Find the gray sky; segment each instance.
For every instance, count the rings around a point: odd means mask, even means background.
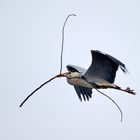
[[[138,73],[140,72],[139,60],[140,32],[140,4],[139,0],[119,0],[115,1],[107,0],[66,0],[33,0],[0,0],[0,62],[1,66],[0,73],[1,82],[0,95],[0,139],[3,140],[75,140],[119,140],[140,140],[140,113],[139,109],[140,105],[140,95],[133,96],[119,91],[111,90],[102,90],[108,95],[114,99],[119,104],[123,111],[124,115],[124,120],[120,124],[120,114],[116,107],[105,97],[93,90],[93,98],[88,102],[80,102],[72,86],[68,85],[65,79],[58,79],[47,85],[40,90],[32,97],[26,103],[22,108],[17,107],[25,97],[37,87],[45,81],[59,72],[60,62],[61,32],[64,21],[68,14],[74,13],[78,17],[71,17],[66,27],[65,36],[64,57],[63,71],[66,71],[65,65],[70,64],[75,64],[87,68],[90,64],[91,60],[90,49],[97,49],[112,55],[125,63],[130,73],[125,75],[119,69],[115,83],[125,88],[128,86],[135,89],[138,94],[140,90],[139,84],[140,82]]]

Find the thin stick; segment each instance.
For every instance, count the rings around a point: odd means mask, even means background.
[[[30,94],[28,95],[20,105],[19,107],[22,107],[25,102],[36,92],[45,85],[51,81],[58,77],[61,77],[62,67],[62,60],[63,54],[64,40],[64,32],[65,26],[67,21],[70,16],[77,16],[74,14],[70,14],[72,15],[68,15],[64,23],[62,31],[62,45],[61,52],[61,56],[60,60],[61,58],[60,65],[60,74],[56,76],[53,77],[47,81],[42,84],[37,88]]]
[[[110,97],[102,92],[96,88],[95,88],[98,92],[105,96],[113,102],[119,110],[121,114],[121,123],[123,119],[123,113],[121,109],[117,103]]]
[[[53,80],[54,79],[58,77],[56,76],[53,77],[47,81],[45,82],[37,88],[30,94],[28,95],[20,105],[19,107],[22,107],[23,105],[29,98],[30,97],[42,87],[46,84]]]
[[[62,39],[61,52],[60,65],[60,75],[62,71],[62,69],[63,58],[63,54],[64,42],[64,34],[65,26],[69,17],[72,16],[77,16],[75,14],[71,14],[69,15],[68,15],[64,23],[62,30]]]

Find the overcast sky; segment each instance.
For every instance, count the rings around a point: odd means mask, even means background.
[[[140,0],[134,0],[67,0],[0,0],[0,76],[1,86],[0,91],[0,139],[3,140],[113,140],[140,140],[140,84],[139,76],[140,68],[140,56],[139,52],[140,48]],[[119,104],[124,114],[124,118],[122,124],[120,121],[120,113],[113,103],[103,96],[93,90],[93,98],[88,102],[80,102],[73,87],[68,84],[65,78],[55,80],[50,83],[38,91],[35,95],[30,98],[22,108],[18,107],[25,97],[41,84],[59,72],[60,64],[61,34],[62,27],[66,17],[73,12],[77,17],[71,17],[68,22],[65,29],[65,40],[63,60],[63,71],[66,71],[66,64],[73,64],[88,68],[91,62],[91,57],[90,50],[100,50],[112,55],[125,63],[130,73],[125,75],[121,70],[118,70],[115,83],[125,88],[129,86],[137,92],[136,97],[119,91],[111,90],[102,90]]]

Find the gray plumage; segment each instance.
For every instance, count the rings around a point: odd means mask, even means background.
[[[124,64],[115,58],[107,54],[105,54],[97,50],[91,50],[92,60],[90,67],[87,70],[81,67],[73,65],[67,65],[67,67],[68,71],[73,72],[78,72],[80,75],[79,79],[75,79],[75,81],[78,80],[84,81],[91,85],[82,86],[78,85],[77,83],[72,81],[73,79],[68,78],[68,82],[73,85],[80,100],[82,101],[82,99],[81,95],[82,95],[84,100],[90,100],[88,99],[92,97],[92,88],[96,87],[99,88],[108,88],[111,84],[113,85],[115,79],[116,73],[116,72],[118,69],[119,66],[124,73],[128,71],[127,70]],[[93,87],[91,87],[92,85]]]

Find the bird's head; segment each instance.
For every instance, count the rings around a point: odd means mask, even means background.
[[[57,77],[63,77],[72,78],[76,78],[80,77],[80,73],[76,72],[71,72],[70,71],[57,75]]]

